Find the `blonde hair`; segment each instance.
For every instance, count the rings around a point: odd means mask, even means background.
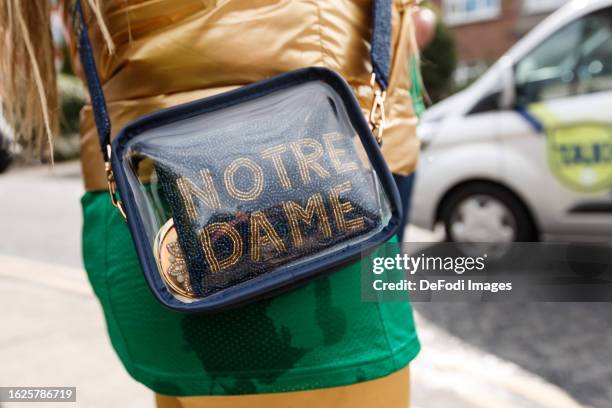
[[[59,128],[59,108],[53,45],[51,32],[50,13],[51,9],[49,0],[2,0],[0,6],[0,108],[0,112],[12,128],[17,142],[25,145],[29,153],[39,157],[48,151],[50,157],[53,161],[53,139]],[[100,0],[88,0],[83,3],[88,5],[98,24],[110,53],[114,51],[113,43],[102,17]],[[63,0],[66,7],[73,5],[74,0]]]
[[[11,126],[17,140],[26,146],[30,152],[37,156],[42,155],[45,149],[44,140],[48,140],[48,145],[52,150],[52,139],[58,128],[58,98],[54,60],[54,53],[50,28],[50,6],[48,0],[3,0],[0,6],[0,100],[5,119]]]

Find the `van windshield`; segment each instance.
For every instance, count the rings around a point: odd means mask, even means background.
[[[543,42],[519,62],[516,66],[516,79],[519,103],[523,105],[535,102],[582,94],[612,90],[612,7],[588,15],[576,20],[560,29]]]

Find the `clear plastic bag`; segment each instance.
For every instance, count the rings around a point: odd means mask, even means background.
[[[205,109],[181,108],[173,120],[150,118],[127,130],[119,142],[121,178],[119,185],[123,201],[130,201],[128,217],[143,265],[155,265],[157,276],[149,277],[153,287],[163,282],[161,297],[189,305],[211,298],[223,304],[225,298],[245,299],[305,279],[354,257],[359,251],[387,239],[396,226],[397,210],[396,195],[389,183],[390,176],[370,133],[364,134],[362,114],[344,82],[332,76],[323,80],[303,80],[292,86],[277,86],[266,92],[245,92],[239,102],[224,103],[222,99]],[[378,168],[373,168],[373,154]]]

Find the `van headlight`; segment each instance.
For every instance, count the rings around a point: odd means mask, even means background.
[[[421,143],[421,150],[425,149],[432,141],[436,135],[438,131],[440,126],[439,122],[433,122],[429,121],[427,122],[421,122],[417,127],[417,136]]]

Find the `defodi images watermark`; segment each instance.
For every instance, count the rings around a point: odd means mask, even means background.
[[[403,270],[409,275],[414,275],[418,272],[438,271],[453,272],[459,275],[473,271],[484,271],[487,254],[479,257],[453,257],[427,256],[423,254],[413,256],[405,254],[397,254],[393,257],[373,257],[372,262],[372,274],[381,275],[390,270],[396,269]],[[404,290],[413,291],[420,290],[443,291],[460,291],[464,290],[473,291],[487,291],[495,293],[501,290],[512,290],[512,282],[480,282],[469,278],[456,280],[440,279],[435,280],[425,279],[412,280],[404,278],[398,282],[386,282],[382,279],[373,280],[373,289],[378,291],[389,290]]]
[[[362,300],[371,301],[526,301],[612,301],[612,245],[606,243],[596,244],[559,244],[555,243],[469,244],[444,243],[430,244],[409,243],[405,244],[387,244],[368,254],[364,254],[361,271],[362,279]]]

